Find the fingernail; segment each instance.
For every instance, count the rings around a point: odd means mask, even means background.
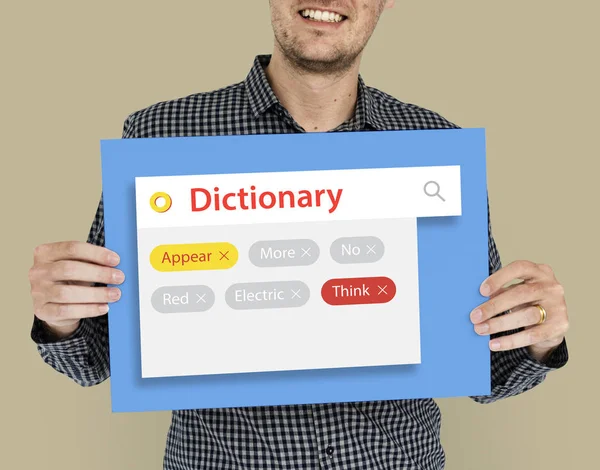
[[[487,323],[483,323],[483,324],[478,325],[475,327],[475,331],[479,334],[484,334],[488,332],[489,330],[489,326]]]
[[[124,280],[124,274],[121,272],[115,272],[113,275],[113,281],[116,283],[122,283]]]
[[[99,305],[99,310],[100,314],[104,314],[108,313],[109,309],[108,305],[101,305],[100,307]]]
[[[498,350],[500,347],[500,342],[495,340],[490,342],[490,349],[494,350]]]
[[[490,289],[489,285],[484,283],[481,287],[480,290],[481,294],[485,296],[487,296],[490,292],[491,289]]]
[[[110,264],[115,265],[119,264],[120,260],[120,257],[116,254],[112,253],[114,254],[110,254],[108,259]]]
[[[479,309],[477,309],[473,311],[471,317],[473,321],[477,322],[481,320],[483,316],[483,314],[481,310]]]
[[[115,300],[116,300],[120,297],[120,293],[121,294],[119,289],[111,289],[109,293],[109,295],[110,299]]]

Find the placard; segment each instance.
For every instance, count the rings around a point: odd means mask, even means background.
[[[106,246],[120,254],[126,278],[120,300],[109,311],[112,407],[114,411],[141,411],[479,395],[490,393],[490,355],[486,338],[474,333],[468,313],[484,300],[477,290],[488,274],[488,233],[484,129],[443,130],[102,140],[103,187]]]

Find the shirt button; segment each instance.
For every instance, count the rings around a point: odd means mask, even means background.
[[[332,456],[334,453],[334,449],[330,444],[326,449],[326,453],[330,456]]]

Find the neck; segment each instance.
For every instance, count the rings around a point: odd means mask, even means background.
[[[278,48],[275,48],[270,62],[266,70],[266,75],[275,94],[281,103],[290,113],[299,125],[308,132],[324,132],[334,128],[351,118],[354,114],[357,100],[359,60],[345,71],[330,75],[311,73],[296,67],[285,58]]]

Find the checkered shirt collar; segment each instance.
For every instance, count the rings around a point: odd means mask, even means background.
[[[255,118],[258,118],[273,107],[280,106],[283,110],[283,106],[279,101],[272,89],[266,76],[265,69],[271,59],[271,55],[259,55],[255,57],[253,65],[245,80],[245,85],[251,110]],[[354,117],[346,124],[355,130],[367,130],[370,128],[377,130],[385,130],[386,126],[378,114],[371,91],[364,82],[363,78],[359,74],[358,81],[358,89],[357,102]]]

